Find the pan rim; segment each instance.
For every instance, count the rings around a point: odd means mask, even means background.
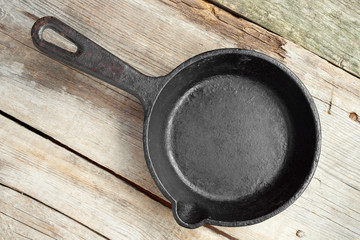
[[[308,186],[315,173],[318,163],[321,151],[321,128],[319,115],[313,99],[305,85],[291,70],[282,63],[275,59],[257,51],[237,48],[224,48],[210,51],[199,54],[185,61],[168,74],[162,77],[166,79],[165,83],[158,92],[155,99],[148,111],[145,112],[143,135],[143,142],[145,159],[149,170],[157,186],[161,192],[172,204],[172,211],[176,221],[181,225],[188,228],[196,228],[205,224],[230,227],[245,226],[262,222],[282,212],[298,199]],[[166,189],[159,178],[153,165],[149,150],[148,137],[149,124],[151,118],[152,112],[160,94],[166,85],[180,72],[187,67],[203,59],[228,54],[233,54],[246,55],[262,59],[277,67],[291,78],[304,95],[313,116],[315,128],[315,138],[314,155],[310,170],[303,182],[291,198],[284,202],[277,208],[269,213],[253,219],[237,221],[224,221],[207,218],[195,224],[189,224],[182,221],[177,214],[176,209],[177,201]]]

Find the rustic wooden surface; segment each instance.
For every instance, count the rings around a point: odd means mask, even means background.
[[[336,65],[360,77],[360,1],[356,0],[324,0],[320,1],[302,0],[269,0],[265,1],[259,0],[254,0],[250,1],[244,0],[209,0],[244,17],[306,48],[331,62]]]
[[[106,4],[101,0],[83,1],[15,1],[0,1],[0,108],[2,116],[0,120],[0,181],[1,219],[0,235],[6,240],[10,235],[17,239],[23,236],[34,239],[50,237],[57,239],[81,238],[136,239],[197,239],[201,238],[260,239],[321,239],[360,239],[360,182],[358,173],[360,169],[358,142],[360,138],[360,121],[356,118],[360,111],[360,80],[299,46],[243,19],[235,17],[209,3],[198,0],[175,1],[139,0],[112,1]],[[309,187],[298,201],[282,213],[271,219],[253,226],[236,228],[212,227],[202,227],[196,230],[189,230],[179,227],[172,218],[169,204],[159,192],[150,176],[143,157],[142,142],[142,130],[143,112],[140,104],[133,96],[42,55],[32,45],[29,32],[35,19],[48,15],[56,16],[144,73],[153,76],[164,75],[189,57],[207,50],[226,47],[238,47],[257,50],[278,59],[295,72],[308,88],[314,98],[320,114],[323,134],[322,152],[318,169]],[[35,221],[47,213],[46,224]]]
[[[7,149],[2,154],[0,173],[2,184],[18,189],[30,196],[55,209],[60,210],[62,214],[81,223],[102,236],[112,239],[127,239],[131,237],[135,239],[168,239],[168,235],[173,239],[224,238],[220,235],[215,234],[209,229],[198,229],[194,231],[176,226],[176,222],[172,221],[172,215],[168,208],[160,203],[149,198],[112,174],[92,163],[83,159],[48,140],[28,130],[22,126],[1,116],[0,121],[1,128],[0,133],[1,149]],[[17,200],[12,201],[7,198],[9,208],[16,208]],[[27,209],[32,205],[25,203],[25,210],[23,214],[28,213]],[[67,225],[76,230],[77,223]],[[81,236],[87,239],[92,239],[91,235],[86,237],[85,233]],[[65,239],[72,239],[72,237],[61,236]],[[41,227],[35,223],[35,227]],[[20,216],[20,221],[24,218]]]
[[[38,239],[107,239],[99,234],[89,229],[80,223],[59,212],[39,201],[22,193],[17,190],[0,185],[0,217],[1,221],[0,228],[0,236],[4,239],[12,239],[21,238],[19,235],[25,238]],[[15,124],[1,117],[1,124]],[[15,125],[15,129],[20,127]],[[7,134],[9,132],[1,132]]]

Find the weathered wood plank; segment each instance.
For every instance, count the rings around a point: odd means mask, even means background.
[[[0,216],[4,217],[4,222],[1,222],[0,232],[0,236],[10,234],[15,236],[18,234],[31,239],[107,239],[92,231],[79,223],[48,207],[41,203],[36,201],[25,195],[8,188],[0,185]],[[25,230],[30,232],[24,233],[18,232]],[[7,237],[4,239],[14,239],[11,237]],[[37,233],[35,237],[30,234]]]
[[[8,14],[3,19],[0,66],[1,93],[0,109],[33,126],[58,140],[64,144],[139,185],[149,191],[161,196],[149,174],[143,158],[141,138],[142,118],[142,107],[129,95],[58,63],[34,51],[30,38],[25,32],[30,29],[34,21],[29,13],[39,16],[55,15],[124,59],[145,73],[152,75],[164,74],[189,57],[206,50],[223,47],[240,47],[254,49],[265,53],[283,62],[300,77],[315,98],[320,112],[324,135],[322,155],[316,177],[319,181],[313,181],[310,186],[315,192],[321,192],[323,197],[314,196],[309,189],[297,203],[275,218],[254,226],[241,228],[220,228],[235,237],[249,239],[276,239],[280,237],[286,239],[296,238],[296,232],[301,229],[309,239],[332,238],[352,239],[358,235],[359,223],[359,206],[354,204],[358,195],[359,181],[355,173],[360,169],[355,160],[359,153],[355,140],[360,138],[359,123],[349,119],[349,112],[360,112],[360,81],[356,78],[305,50],[253,24],[224,12],[210,4],[195,0],[185,2],[168,2],[148,1],[145,7],[140,1],[131,1],[115,2],[108,6],[101,6],[101,1],[79,2],[46,2],[41,8],[34,2],[27,2],[23,5],[15,1],[11,6],[6,3],[3,7]],[[87,8],[91,7],[100,10],[95,13]],[[318,201],[315,205],[311,199]]]
[[[37,231],[21,222],[14,219],[0,212],[0,239],[2,240],[6,240],[10,239],[15,240],[22,239],[20,240],[29,239],[53,240],[55,238],[52,238],[38,231]]]
[[[37,199],[77,221],[82,223],[106,237],[112,239],[226,239],[226,238],[204,227],[194,230],[186,229],[178,225],[173,218],[169,208],[151,199],[106,171],[85,160],[14,122],[0,115],[0,183],[7,186],[21,190],[32,197]],[[61,221],[60,217],[57,221]]]
[[[341,1],[333,0],[314,1],[306,0],[299,1],[277,0],[264,1],[260,0],[249,1],[243,0],[211,0],[211,1],[236,13],[306,48],[340,67],[345,69],[354,74],[360,76],[360,1],[345,0]]]

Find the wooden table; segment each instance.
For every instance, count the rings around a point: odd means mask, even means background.
[[[355,68],[348,67],[350,73],[328,62],[326,57],[317,55],[290,41],[240,17],[235,16],[208,2],[200,0],[148,1],[134,0],[110,1],[95,0],[63,1],[18,0],[10,1],[0,1],[0,205],[0,238],[5,239],[300,239],[360,239],[360,144],[360,82]],[[140,71],[151,76],[157,76],[165,74],[190,57],[205,51],[219,48],[232,47],[251,49],[267,54],[283,63],[298,75],[312,94],[319,111],[322,127],[322,152],[316,174],[304,194],[290,207],[280,214],[262,223],[247,227],[230,228],[211,226],[190,230],[178,226],[172,216],[169,204],[156,187],[145,164],[142,146],[142,133],[143,111],[138,99],[124,92],[45,56],[33,47],[30,36],[30,30],[35,20],[45,15],[54,15],[133,66]]]

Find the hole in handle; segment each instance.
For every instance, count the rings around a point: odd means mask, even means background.
[[[72,42],[63,36],[53,30],[49,28],[46,28],[42,34],[44,40],[53,44],[61,48],[70,52],[75,53],[78,49],[78,47]]]

